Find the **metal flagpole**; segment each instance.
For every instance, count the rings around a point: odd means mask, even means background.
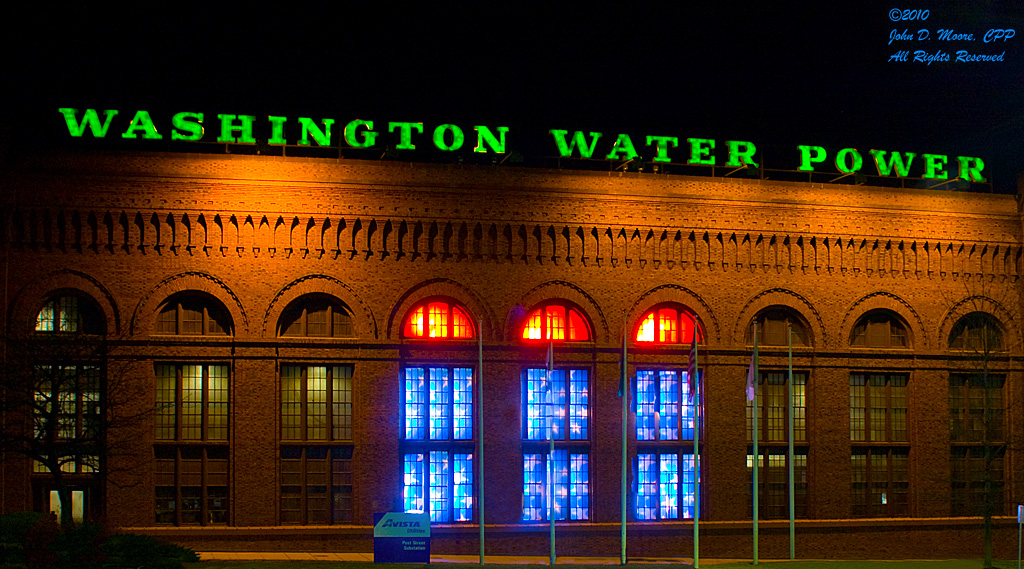
[[[697,351],[697,330],[695,325],[693,333],[693,350],[694,361],[691,367],[695,376],[692,383],[695,387],[694,400],[694,426],[693,445],[695,488],[694,503],[693,548],[693,569],[699,569],[699,524],[700,502],[700,469],[699,450],[701,394],[700,379]]]
[[[555,542],[555,499],[554,490],[555,486],[554,435],[553,431],[555,408],[555,393],[551,381],[553,369],[553,341],[549,340],[547,380],[549,393],[548,434],[549,441],[548,470],[549,528],[550,554],[550,565],[554,565],[556,561]]]
[[[788,339],[788,397],[788,470],[789,514],[790,552],[790,559],[795,559],[795,503],[794,480],[794,443],[793,390],[792,349],[792,332],[791,325],[787,325]]]
[[[478,432],[478,482],[479,504],[478,510],[479,520],[479,562],[483,566],[485,557],[485,528],[484,505],[484,448],[483,377],[483,359],[482,318],[478,320],[478,335],[479,339],[478,346],[478,400],[475,405],[479,417]]]
[[[623,316],[624,325],[623,332],[622,361],[620,375],[620,396],[622,400],[622,409],[621,488],[621,500],[620,517],[621,521],[620,536],[621,543],[620,564],[626,565],[626,550],[627,530],[626,526],[627,506],[627,436],[628,398],[627,373],[628,357],[627,350],[627,324],[626,315],[624,311]]]
[[[757,356],[757,323],[755,319],[754,326],[754,351],[752,367],[753,367],[754,396],[753,401],[753,462],[753,565],[758,564],[758,466],[759,461],[758,446],[758,399],[757,395],[759,383],[759,378]]]

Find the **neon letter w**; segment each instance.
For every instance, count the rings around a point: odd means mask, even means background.
[[[104,122],[101,126],[99,120],[96,110],[92,109],[86,109],[82,120],[79,124],[76,117],[77,113],[77,109],[65,108],[60,108],[57,110],[63,114],[69,130],[70,135],[74,137],[81,137],[87,125],[91,131],[93,136],[97,138],[103,138],[106,134],[113,117],[118,114],[118,110],[104,110],[105,116]]]

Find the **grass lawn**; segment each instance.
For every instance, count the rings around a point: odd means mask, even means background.
[[[850,561],[763,561],[760,565],[770,569],[972,569],[982,569],[981,559],[966,560],[934,560]],[[185,565],[187,569],[380,569],[429,569],[430,565],[414,564],[397,564],[377,565],[361,562],[313,561],[244,561],[212,560]],[[701,566],[710,569],[748,569],[752,567],[751,562],[717,563],[713,560],[702,560]],[[672,569],[689,568],[689,564],[666,564],[630,563],[627,567],[631,569]],[[544,565],[521,565],[487,564],[488,569],[537,569]],[[1016,569],[1018,563],[1014,560],[995,560],[995,566],[1004,569]],[[574,565],[564,565],[573,569],[609,569],[615,565]],[[471,563],[447,563],[433,565],[447,565],[451,569],[479,567]]]

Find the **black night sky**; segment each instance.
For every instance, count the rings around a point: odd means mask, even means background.
[[[67,9],[45,8],[7,22],[4,76],[16,102],[7,107],[5,144],[10,150],[70,143],[58,107],[149,110],[155,118],[180,111],[335,118],[339,124],[358,117],[375,120],[510,126],[510,144],[529,152],[553,152],[548,128],[629,133],[639,142],[648,134],[755,141],[771,167],[794,168],[796,144],[821,145],[832,154],[845,147],[881,149],[982,157],[997,191],[1013,192],[1024,163],[1024,11],[1018,2],[849,3],[713,2],[698,7],[686,2],[604,4],[549,2],[545,5],[479,2],[462,5],[375,3],[375,7],[331,2],[330,7],[280,4],[155,5],[140,12],[85,5]],[[973,54],[1003,55],[1002,62],[889,62],[899,50],[955,55],[961,48]],[[892,31],[929,29],[929,41],[888,41]],[[929,10],[927,20],[891,21],[892,9]],[[1008,41],[983,42],[988,29],[1016,29]],[[974,35],[974,41],[939,41],[941,28]],[[542,140],[546,145],[533,149],[526,140]]]

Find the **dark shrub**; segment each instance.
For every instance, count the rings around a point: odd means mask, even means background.
[[[58,534],[50,547],[57,556],[57,562],[52,566],[56,569],[88,569],[101,566],[105,558],[99,545],[107,538],[107,534],[100,525],[88,522],[84,522],[71,530]]]
[[[181,569],[184,562],[195,562],[199,560],[198,555],[191,550],[186,548],[162,542],[150,536],[129,534],[117,534],[112,536],[103,543],[101,549],[107,558],[105,565],[109,567],[137,567],[144,566],[148,568],[169,569]]]
[[[11,513],[0,516],[0,567],[26,567],[24,543],[25,537],[29,530],[42,519],[43,514],[35,512],[26,512],[22,513]]]

